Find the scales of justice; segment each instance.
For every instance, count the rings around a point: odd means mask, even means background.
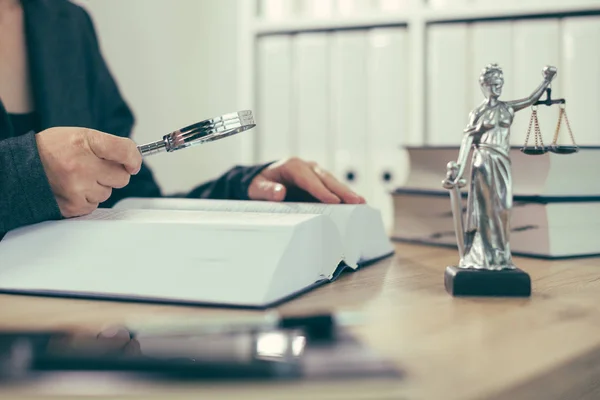
[[[510,130],[516,112],[531,107],[532,113],[524,146],[520,149],[523,153],[534,156],[549,153],[565,155],[577,153],[578,149],[566,114],[566,99],[551,99],[551,84],[557,73],[556,67],[547,66],[542,69],[542,82],[527,98],[510,101],[500,100],[504,79],[502,69],[496,64],[489,64],[482,70],[479,81],[485,100],[469,113],[469,123],[464,132],[457,160],[447,163],[446,177],[442,182],[443,187],[449,190],[460,261],[458,265],[447,267],[445,273],[445,287],[449,294],[460,296],[512,296],[527,297],[531,295],[531,280],[528,274],[513,264],[510,246],[510,218],[513,200],[510,152]],[[539,105],[559,106],[559,116],[553,140],[549,146],[544,145],[537,117],[537,109]],[[468,185],[464,176],[470,159],[470,170],[466,214],[464,216],[460,189]],[[558,138],[563,119],[568,129],[572,145],[558,145]],[[534,146],[528,146],[532,125],[535,130],[535,142]],[[546,99],[540,100],[545,93]]]

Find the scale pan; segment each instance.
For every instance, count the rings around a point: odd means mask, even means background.
[[[525,147],[521,148],[521,150],[524,154],[529,155],[540,155],[544,154],[548,151],[546,148],[542,147]]]
[[[569,145],[564,146],[558,145],[552,145],[554,146],[549,146],[549,151],[556,154],[563,154],[565,155],[570,154],[577,153],[579,149],[578,148],[577,146],[567,146]]]

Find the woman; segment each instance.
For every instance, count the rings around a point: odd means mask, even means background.
[[[47,220],[84,215],[99,207],[109,207],[125,197],[159,197],[161,193],[149,168],[144,165],[134,142],[129,139],[134,119],[102,57],[93,24],[88,14],[80,7],[66,0],[0,0],[0,234],[15,228]],[[363,203],[364,199],[351,191],[315,164],[296,159],[248,167],[237,166],[215,180],[203,184],[188,193],[186,197],[267,200],[279,201],[311,199],[331,203]]]
[[[484,102],[470,113],[469,122],[464,135],[456,164],[449,165],[450,174],[443,184],[448,189],[460,184],[469,154],[473,150],[471,161],[471,179],[467,207],[467,217],[465,232],[457,232],[456,235],[464,235],[464,250],[459,267],[469,268],[494,269],[514,268],[509,244],[510,224],[510,214],[512,206],[512,185],[510,152],[510,129],[516,112],[532,105],[541,97],[556,75],[556,67],[545,67],[543,71],[543,81],[528,98],[505,102],[499,100],[504,82],[502,69],[497,64],[490,64],[484,68],[479,79],[480,85],[485,98]],[[454,218],[462,218],[461,214]]]

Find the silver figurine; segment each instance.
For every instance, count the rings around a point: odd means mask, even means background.
[[[510,217],[513,203],[510,151],[510,129],[516,112],[531,106],[540,99],[556,75],[557,69],[552,66],[545,66],[542,71],[543,81],[530,96],[520,100],[508,101],[499,100],[504,83],[503,70],[496,64],[489,64],[482,70],[479,81],[485,100],[469,114],[469,122],[462,139],[457,161],[448,163],[446,177],[442,183],[443,187],[449,190],[460,259],[458,267],[493,270],[515,269],[512,258],[509,241],[510,227]],[[463,212],[460,189],[468,184],[463,177],[469,156],[472,150],[471,166],[466,215],[466,221],[463,222]]]

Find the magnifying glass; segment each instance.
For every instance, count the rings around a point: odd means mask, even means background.
[[[225,138],[250,129],[256,126],[251,110],[244,110],[238,112],[226,114],[221,116],[199,122],[175,131],[164,136],[161,140],[138,146],[138,149],[143,156],[147,156],[165,152],[171,152],[189,147]]]

